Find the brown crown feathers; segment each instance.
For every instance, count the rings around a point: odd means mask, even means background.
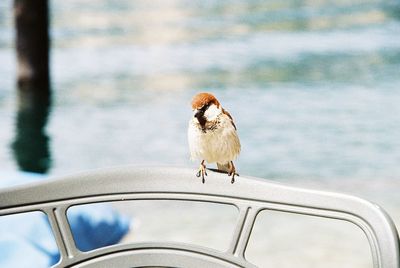
[[[208,93],[200,93],[196,95],[193,98],[191,103],[192,109],[200,109],[206,105],[209,105],[214,104],[218,107],[220,107],[220,104],[218,100],[212,94]]]

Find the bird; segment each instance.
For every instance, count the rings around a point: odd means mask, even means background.
[[[202,177],[202,183],[205,183],[205,176],[207,176],[206,167],[206,163],[216,163],[219,171],[227,172],[231,179],[232,185],[235,181],[235,176],[240,176],[236,172],[235,166],[233,162],[240,154],[241,146],[236,127],[233,118],[228,111],[223,108],[215,96],[210,93],[204,92],[195,95],[190,103],[193,111],[193,115],[189,121],[188,132],[188,140],[191,159],[201,161],[196,177]]]

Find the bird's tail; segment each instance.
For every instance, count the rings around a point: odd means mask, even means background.
[[[217,162],[217,167],[219,171],[223,171],[229,173],[231,169],[231,167],[230,162],[228,162],[224,164],[218,163]]]

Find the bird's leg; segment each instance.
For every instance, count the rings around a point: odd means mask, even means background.
[[[232,160],[231,162],[230,160],[230,170],[228,174],[228,176],[231,176],[231,183],[233,184],[235,181],[235,175],[239,176],[240,175],[236,173],[236,171],[235,167]]]
[[[203,176],[207,176],[206,167],[205,163],[204,165],[205,160],[202,160],[202,163],[201,161],[199,169],[196,175],[198,177],[202,176],[201,177],[202,179],[202,183],[205,183],[205,177]]]

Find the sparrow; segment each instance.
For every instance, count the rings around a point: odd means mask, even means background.
[[[215,96],[209,93],[199,93],[193,97],[191,104],[193,115],[189,122],[188,131],[188,141],[192,160],[200,160],[200,166],[196,176],[202,178],[202,182],[205,183],[205,177],[207,175],[205,162],[210,163],[216,163],[219,170],[227,172],[231,179],[232,184],[235,180],[236,170],[233,162],[239,155],[241,148],[240,142],[233,119],[229,112],[223,108]]]

